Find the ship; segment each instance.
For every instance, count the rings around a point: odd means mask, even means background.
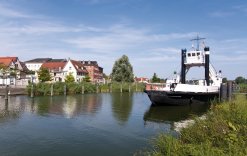
[[[221,69],[217,72],[213,66],[210,61],[210,47],[206,46],[204,40],[206,38],[200,38],[199,36],[195,37],[197,38],[190,40],[197,43],[197,47],[192,46],[192,48],[188,51],[185,49],[181,49],[181,68],[180,73],[174,75],[172,79],[167,79],[165,83],[147,83],[146,85],[145,92],[148,96],[153,105],[181,105],[196,104],[200,104],[209,103],[219,98],[220,88],[222,82]],[[204,67],[205,73],[204,79],[194,80],[187,80],[186,75],[190,69],[195,67]]]

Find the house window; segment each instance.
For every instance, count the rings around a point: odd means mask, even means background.
[[[71,67],[69,67],[69,70],[71,70]]]
[[[188,53],[188,57],[191,57],[191,53]]]
[[[192,53],[192,56],[195,56],[195,53]]]
[[[198,51],[197,56],[200,56],[200,53]]]

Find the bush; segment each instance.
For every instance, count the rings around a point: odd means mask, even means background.
[[[161,134],[153,140],[153,149],[151,152],[147,152],[147,155],[186,155],[208,155],[212,156],[225,155],[234,155],[238,156],[247,155],[247,103],[246,97],[242,95],[237,95],[234,101],[223,103],[217,105],[213,105],[210,112],[208,112],[206,120],[195,119],[195,124],[182,130],[178,139],[169,135]]]
[[[95,84],[88,82],[80,82],[82,83],[70,82],[67,83],[63,82],[57,82],[52,84],[50,83],[41,83],[33,84],[34,94],[39,96],[42,95],[50,95],[51,93],[51,87],[53,84],[53,95],[63,95],[64,93],[64,88],[66,85],[66,94],[78,94],[82,93],[82,86],[84,86],[84,93],[96,93],[97,91],[97,86],[99,92],[109,92],[112,87],[112,92],[120,92],[121,84],[122,83],[103,84]],[[132,92],[137,90],[138,91],[143,91],[145,87],[145,85],[143,84],[127,83],[123,83],[122,86],[122,91],[124,92],[128,92],[129,90],[129,85]],[[32,84],[29,84],[27,87],[28,94],[30,95],[31,93],[31,88]]]

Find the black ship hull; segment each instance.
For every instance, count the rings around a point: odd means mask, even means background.
[[[167,91],[149,90],[145,90],[145,94],[146,92],[148,96],[152,103],[152,104],[157,105],[181,105],[200,104],[204,104],[209,103],[214,100],[218,99],[219,95],[219,93],[218,92],[208,93],[209,92],[205,93],[185,92],[179,92]]]

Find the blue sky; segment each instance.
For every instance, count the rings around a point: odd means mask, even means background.
[[[175,70],[180,71],[180,49],[185,48],[189,49],[191,45],[190,39],[195,37],[198,33],[201,37],[207,38],[205,42],[211,48],[211,61],[217,70],[222,70],[223,76],[229,79],[233,79],[238,76],[242,76],[247,77],[247,2],[240,0],[210,0],[206,1],[200,0],[173,1],[169,0],[0,0],[0,56],[17,56],[23,61],[39,57],[65,58],[69,58],[77,60],[97,60],[99,64],[103,67],[106,74],[110,74],[114,61],[124,54],[128,56],[133,67],[135,75],[139,76],[151,77],[155,71],[159,77],[164,78],[169,77]],[[189,74],[190,78],[197,77],[197,71],[202,73],[203,69],[196,69]]]

